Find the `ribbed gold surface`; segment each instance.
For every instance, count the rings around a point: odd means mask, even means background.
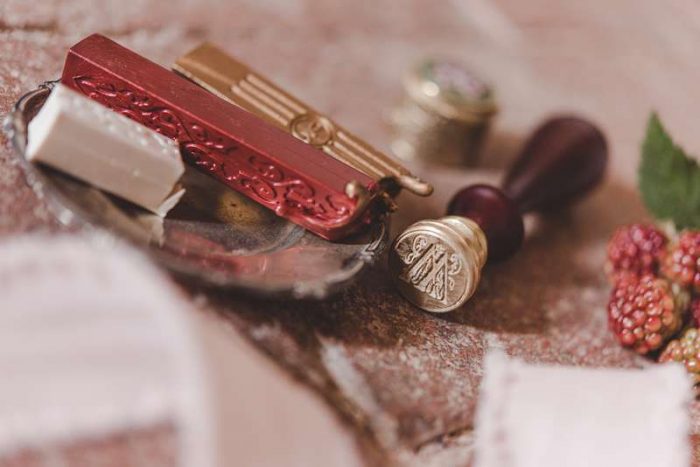
[[[212,44],[204,43],[177,60],[173,68],[182,75],[222,98],[251,112],[295,136],[299,139],[318,148],[330,156],[366,174],[379,182],[389,180],[401,187],[421,196],[426,196],[432,193],[432,186],[421,180],[396,161],[378,151],[331,120],[308,106]]]

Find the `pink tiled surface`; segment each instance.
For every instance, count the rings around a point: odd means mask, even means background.
[[[529,219],[528,242],[515,259],[487,270],[478,295],[463,309],[445,316],[424,315],[401,300],[392,289],[381,264],[354,288],[323,304],[259,302],[228,292],[213,293],[188,287],[207,316],[246,335],[255,346],[316,392],[355,432],[365,459],[381,464],[391,461],[406,465],[451,465],[467,463],[471,456],[471,436],[482,357],[488,346],[499,346],[527,360],[589,365],[638,366],[644,362],[615,345],[605,328],[604,308],[608,290],[601,271],[606,239],[616,225],[646,217],[634,187],[639,145],[649,111],[655,108],[690,152],[700,152],[700,137],[693,118],[700,100],[699,71],[693,51],[700,32],[700,14],[692,1],[662,2],[629,0],[580,2],[485,0],[370,2],[252,0],[244,2],[139,0],[129,1],[42,1],[6,0],[0,3],[0,113],[5,113],[20,94],[44,80],[58,77],[66,48],[90,32],[102,32],[164,65],[204,38],[216,42],[384,150],[390,145],[386,114],[400,96],[399,79],[403,70],[425,53],[463,58],[496,85],[502,110],[484,152],[484,169],[467,173],[425,169],[422,173],[439,187],[428,202],[405,196],[394,227],[398,228],[417,218],[439,216],[453,191],[473,180],[495,180],[529,130],[545,117],[556,112],[577,112],[597,122],[609,137],[612,158],[608,180],[600,190],[569,214],[547,219]],[[25,186],[5,139],[0,150],[0,235],[58,228],[44,207]]]

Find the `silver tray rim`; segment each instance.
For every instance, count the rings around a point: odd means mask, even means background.
[[[30,102],[49,93],[59,80],[42,82],[38,87],[20,96],[4,119],[2,127],[14,150],[15,161],[23,173],[25,181],[39,199],[45,202],[49,210],[60,224],[68,228],[77,228],[94,235],[114,241],[126,240],[130,244],[145,253],[158,264],[177,276],[194,281],[204,286],[237,290],[268,298],[324,299],[346,288],[354,282],[363,270],[377,261],[387,247],[389,231],[389,216],[384,216],[381,221],[370,226],[370,241],[364,244],[334,273],[317,280],[302,280],[294,282],[291,286],[271,286],[263,281],[251,281],[229,274],[222,274],[218,271],[195,267],[180,261],[176,261],[172,254],[136,242],[118,232],[116,228],[108,225],[99,225],[92,221],[78,204],[51,187],[51,183],[45,175],[24,157],[28,134],[25,113]]]

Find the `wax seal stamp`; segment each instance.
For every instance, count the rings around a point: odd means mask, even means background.
[[[405,231],[395,240],[390,258],[390,266],[393,271],[399,271],[395,281],[403,296],[422,309],[433,312],[446,312],[458,307],[473,294],[479,281],[481,270],[486,260],[487,252],[486,238],[478,225],[469,219],[456,216],[451,216],[435,221],[421,221],[414,224]]]
[[[222,98],[262,118],[299,139],[319,149],[332,158],[350,166],[374,180],[385,198],[396,196],[398,189],[403,188],[422,196],[432,194],[432,186],[421,180],[396,161],[377,150],[338,124],[299,100],[258,73],[212,44],[203,43],[177,60],[173,69],[185,77]]]
[[[395,138],[392,144],[392,149],[397,156],[405,160],[412,161],[434,162],[451,165],[474,165],[482,142],[490,121],[497,109],[494,93],[491,87],[461,64],[453,61],[429,59],[418,64],[407,73],[404,79],[405,97],[402,104],[394,111],[391,118],[395,131]]]
[[[603,176],[607,161],[607,145],[603,134],[591,123],[575,117],[559,117],[545,122],[530,138],[505,178],[502,188],[482,184],[469,186],[458,192],[449,203],[448,216],[437,220],[425,220],[414,223],[395,239],[389,254],[389,266],[399,292],[409,301],[424,310],[432,312],[445,312],[453,310],[465,303],[475,293],[485,261],[493,262],[507,259],[519,249],[524,237],[523,214],[533,211],[550,211],[568,206],[597,185]]]

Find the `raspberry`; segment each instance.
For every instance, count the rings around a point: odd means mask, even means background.
[[[691,300],[690,307],[690,313],[692,320],[692,325],[696,327],[700,327],[700,298],[695,297]]]
[[[692,231],[686,230],[681,233],[677,242],[674,243],[663,265],[662,271],[666,277],[683,286],[691,288],[696,292],[700,292],[700,231]]]
[[[664,279],[658,278],[648,274],[639,278],[629,275],[620,277],[612,291],[608,307],[608,318],[609,326],[623,346],[630,347],[642,355],[660,348],[669,337],[679,330],[682,324],[682,313],[687,306],[689,299],[687,292],[680,290],[675,293],[670,283]]]
[[[669,362],[679,362],[684,364],[687,371],[692,377],[695,385],[700,384],[700,333],[697,328],[688,328],[679,339],[675,339],[669,342],[659,357],[658,361],[662,363]]]
[[[663,232],[652,225],[638,224],[631,224],[617,229],[609,241],[607,251],[608,259],[606,267],[609,276],[613,282],[622,275],[630,274],[639,277],[645,274],[653,274],[657,273],[661,261],[665,254],[667,239]]]

